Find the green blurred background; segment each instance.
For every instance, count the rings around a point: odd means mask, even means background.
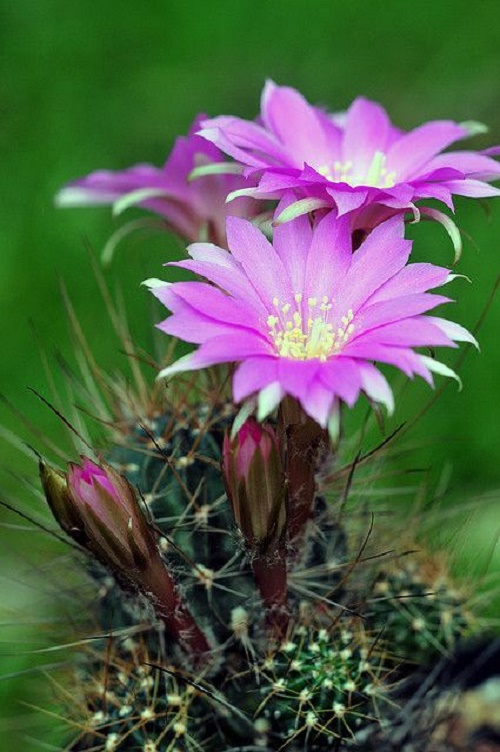
[[[315,2],[240,0],[216,2],[150,2],[130,5],[114,0],[72,2],[60,0],[0,0],[0,59],[2,87],[0,137],[2,159],[0,288],[2,361],[0,391],[44,433],[56,434],[57,421],[26,388],[49,392],[39,352],[62,353],[71,360],[72,346],[60,291],[63,280],[98,361],[109,370],[123,367],[124,357],[114,337],[89,264],[88,247],[99,253],[111,233],[125,220],[112,220],[108,208],[55,210],[52,196],[64,182],[100,167],[118,169],[142,161],[162,164],[176,136],[185,132],[196,113],[256,115],[259,95],[266,76],[300,89],[310,101],[340,111],[359,93],[384,103],[394,122],[406,130],[430,119],[480,120],[490,125],[490,133],[470,143],[476,148],[500,143],[500,11],[497,0],[404,3],[396,0],[377,3],[361,0]],[[492,304],[480,332],[481,354],[469,353],[462,370],[463,392],[450,387],[412,431],[412,440],[421,445],[417,462],[431,464],[438,476],[443,466],[452,468],[447,497],[453,501],[479,497],[461,545],[462,570],[485,571],[499,530],[500,400],[499,305]],[[9,526],[17,520],[5,513],[6,527],[1,533],[2,597],[6,618],[0,635],[5,674],[31,665],[29,631],[17,640],[19,622],[36,622],[38,596],[29,575],[34,563],[46,558],[44,537],[21,535]],[[487,212],[475,201],[458,199],[456,220],[464,233],[465,249],[458,271],[474,282],[456,281],[452,293],[461,301],[445,314],[470,328],[478,320],[497,274],[500,230],[500,200],[488,201]],[[152,235],[126,240],[105,276],[112,288],[122,287],[134,337],[147,344],[152,318],[146,291],[138,285],[143,278],[162,275],[161,263],[179,252],[178,242],[168,236]],[[411,231],[417,239],[414,255],[448,265],[452,258],[452,247],[441,227],[423,224]],[[14,494],[20,482],[11,473],[25,473],[26,458],[2,441],[1,487]],[[418,383],[403,392],[394,423],[413,415],[429,398],[427,386]],[[23,682],[1,682],[3,712],[10,717],[28,692]],[[28,436],[17,417],[0,405],[0,424]],[[500,570],[499,557],[493,556],[489,570]],[[446,363],[453,363],[454,355],[445,354]],[[0,738],[14,739],[6,730]]]

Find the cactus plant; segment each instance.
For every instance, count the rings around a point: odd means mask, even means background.
[[[453,648],[464,629],[472,629],[466,597],[445,590],[454,587],[443,566],[433,568],[424,553],[359,562],[359,541],[344,528],[349,520],[321,495],[316,495],[305,544],[299,556],[293,546],[288,549],[289,617],[285,634],[275,635],[268,621],[251,566],[255,552],[248,549],[228,504],[220,470],[224,437],[235,414],[231,404],[221,400],[209,411],[206,404],[181,409],[150,404],[149,413],[134,425],[115,427],[105,459],[137,489],[141,510],[154,534],[166,569],[174,574],[179,590],[200,628],[210,639],[211,655],[208,663],[196,664],[170,640],[146,593],[133,592],[92,556],[87,558],[87,570],[95,586],[89,610],[104,636],[82,652],[72,683],[78,688],[78,731],[68,746],[68,750],[137,750],[304,749],[358,748],[363,729],[382,729],[392,723],[398,703],[396,687],[419,668]],[[426,617],[426,631],[415,629],[415,619]]]
[[[185,371],[209,368],[206,384],[178,379],[168,398],[137,376],[137,394],[123,382],[110,380],[83,359],[84,392],[108,430],[98,449],[65,419],[84,449],[79,462],[57,468],[40,456],[41,479],[49,507],[85,567],[92,591],[86,621],[97,626],[94,639],[83,647],[70,679],[71,703],[65,710],[74,730],[67,740],[67,752],[186,752],[382,749],[448,750],[425,724],[425,718],[440,718],[439,696],[426,694],[412,736],[404,715],[416,716],[408,691],[425,667],[443,661],[476,626],[466,598],[437,556],[403,551],[408,536],[394,522],[392,555],[370,555],[366,545],[383,552],[387,531],[345,502],[360,458],[348,459],[343,493],[335,494],[336,464],[344,451],[342,416],[364,394],[373,410],[394,410],[394,394],[375,360],[432,382],[434,374],[459,378],[448,366],[415,349],[477,342],[461,325],[424,313],[449,299],[427,292],[456,276],[432,264],[407,264],[412,245],[405,237],[405,214],[415,199],[468,188],[469,170],[447,183],[444,168],[404,176],[404,139],[375,104],[357,99],[344,124],[309,106],[296,91],[267,84],[262,125],[224,118],[202,123],[202,130],[176,143],[175,157],[162,170],[135,168],[119,176],[101,171],[64,190],[58,200],[100,201],[112,195],[120,208],[137,203],[164,216],[173,228],[195,242],[189,249],[190,259],[174,263],[207,281],[166,283],[152,278],[145,284],[172,313],[158,328],[200,347],[177,361],[167,358],[159,377],[170,379]],[[357,150],[360,163],[319,164],[315,148],[334,154],[341,138],[353,148],[354,124],[363,112],[375,134],[383,117],[387,133],[387,155],[363,142]],[[300,111],[319,138],[301,172],[288,163],[308,136],[290,146],[282,119],[285,111]],[[439,165],[453,159],[425,140],[436,124],[412,135]],[[470,153],[467,159],[486,179],[498,176],[498,166],[491,158]],[[465,127],[445,122],[448,143],[467,134]],[[220,197],[239,198],[242,217],[232,216]],[[260,213],[247,196],[280,203]],[[422,212],[450,227],[450,219],[424,206]],[[210,140],[236,159],[229,165]],[[491,188],[477,178],[474,190],[488,193]]]

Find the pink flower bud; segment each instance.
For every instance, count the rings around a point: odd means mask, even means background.
[[[285,498],[286,490],[278,440],[272,426],[259,424],[253,418],[249,418],[232,441],[226,435],[223,447],[223,473],[228,497],[232,507],[236,522],[250,549],[264,553],[271,543],[279,539],[284,531],[286,519],[285,512]]]
[[[268,426],[263,426],[259,424],[253,419],[249,418],[245,423],[240,430],[238,436],[238,445],[235,454],[238,475],[247,479],[250,473],[252,461],[257,451],[259,451],[265,464],[268,460],[273,448],[277,446],[277,441],[273,430]]]
[[[69,481],[75,492],[83,501],[93,507],[95,512],[98,513],[99,507],[97,500],[100,488],[107,492],[118,504],[122,504],[117,488],[115,487],[109,474],[101,467],[84,456],[82,466],[71,464],[68,476]]]
[[[89,549],[104,563],[121,572],[147,569],[159,556],[153,531],[149,527],[139,506],[134,490],[125,478],[108,465],[98,465],[86,457],[82,457],[82,465],[70,463],[66,478],[70,503],[75,511],[75,518],[79,517],[81,530],[84,536],[83,545]]]
[[[287,585],[286,556],[286,486],[279,443],[273,428],[269,425],[258,424],[253,418],[249,418],[232,441],[227,435],[224,440],[222,469],[228,498],[233,510],[236,523],[244,538],[250,556],[255,579],[263,602],[268,611],[269,625],[280,635],[285,635],[288,618],[286,607]]]
[[[70,463],[66,474],[42,463],[40,469],[41,477],[47,500],[56,519],[64,531],[123,579],[137,578],[139,572],[157,565],[160,558],[153,531],[148,524],[141,510],[134,490],[125,478],[107,464],[98,465],[85,456],[80,464]]]
[[[40,463],[40,473],[46,497],[53,514],[63,530],[113,572],[122,586],[141,593],[147,597],[166,626],[168,633],[176,639],[186,651],[197,656],[208,654],[209,644],[181,599],[172,576],[165,567],[158,548],[154,531],[145,518],[140,507],[134,490],[125,477],[105,463],[99,465],[83,456],[81,465],[71,463],[66,474]]]

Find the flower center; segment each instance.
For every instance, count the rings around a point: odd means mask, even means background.
[[[385,166],[386,160],[386,155],[382,152],[376,151],[373,156],[372,160],[365,174],[360,174],[355,168],[355,164],[351,161],[336,161],[331,164],[325,164],[318,167],[317,171],[331,182],[343,182],[353,186],[366,186],[382,188],[388,188],[394,186],[396,179],[396,172],[392,171],[388,172]]]
[[[325,362],[329,356],[338,354],[345,345],[354,329],[352,308],[348,310],[346,315],[333,319],[332,313],[333,303],[326,295],[319,300],[313,296],[304,301],[301,292],[294,295],[294,305],[287,301],[283,302],[276,297],[272,301],[277,313],[268,316],[269,335],[279,356],[296,360],[318,359]]]

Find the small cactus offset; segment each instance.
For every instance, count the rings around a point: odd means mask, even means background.
[[[397,652],[399,656],[417,665],[430,663],[440,652],[444,655],[453,649],[456,644],[474,631],[474,617],[469,604],[469,598],[465,588],[453,582],[444,564],[439,561],[440,557],[427,551],[420,551],[416,554],[396,559],[391,566],[382,568],[375,581],[367,615],[368,623],[383,629],[385,638]]]
[[[421,163],[378,104],[356,99],[344,119],[331,118],[292,89],[267,82],[259,122],[224,117],[196,121],[191,135],[176,142],[175,155],[161,170],[133,168],[122,173],[97,172],[61,190],[58,203],[100,203],[111,195],[120,209],[137,204],[162,215],[171,230],[192,242],[184,259],[170,263],[197,276],[197,281],[167,282],[151,278],[144,284],[171,313],[158,328],[197,347],[178,361],[165,356],[156,387],[141,381],[137,396],[123,382],[102,377],[92,390],[88,412],[107,401],[94,398],[103,385],[112,412],[96,416],[109,430],[98,448],[88,440],[79,460],[60,468],[40,457],[40,473],[47,504],[91,582],[91,596],[81,619],[94,636],[84,643],[66,681],[72,701],[63,709],[73,728],[65,740],[67,752],[229,752],[327,750],[443,752],[461,749],[450,723],[455,698],[468,684],[452,667],[480,629],[467,592],[448,572],[446,552],[429,552],[417,532],[410,541],[401,521],[379,523],[380,505],[358,504],[352,483],[377,451],[349,458],[343,416],[362,397],[380,422],[382,408],[394,412],[394,395],[378,364],[389,364],[409,376],[460,378],[434,355],[434,348],[478,343],[464,327],[426,312],[450,299],[429,292],[458,276],[432,263],[409,263],[412,243],[405,238],[407,220],[423,216],[441,222],[452,235],[459,256],[458,232],[447,215],[424,205],[429,196],[449,201],[453,192],[487,197],[500,168],[492,158],[472,152],[442,153],[440,146],[468,136],[467,127],[443,120],[412,132],[411,149],[428,155]],[[480,750],[481,735],[467,728],[468,750]],[[181,372],[204,370],[206,381],[187,381]]]

